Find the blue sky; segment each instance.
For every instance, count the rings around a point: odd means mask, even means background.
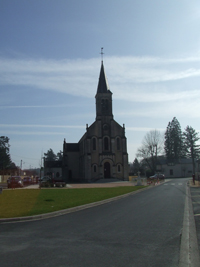
[[[104,65],[110,89],[113,94],[113,109],[114,119],[121,125],[125,124],[129,157],[129,162],[133,161],[144,136],[148,131],[156,129],[164,133],[169,121],[176,117],[184,130],[188,124],[200,133],[200,37],[199,33],[200,25],[200,0],[169,0],[165,1],[155,0],[104,0],[100,1],[86,0],[0,0],[0,129],[0,134],[10,137],[10,152],[12,160],[18,165],[23,161],[23,168],[38,167],[41,161],[41,154],[52,148],[55,153],[61,151],[64,138],[69,142],[78,142],[85,132],[86,124],[91,125],[95,119],[95,97],[99,76],[101,61],[100,50],[104,46]]]

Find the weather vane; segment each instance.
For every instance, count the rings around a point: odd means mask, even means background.
[[[101,54],[100,52],[102,61],[103,63],[103,53],[104,55],[103,50],[103,46],[101,49]]]

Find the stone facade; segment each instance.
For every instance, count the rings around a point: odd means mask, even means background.
[[[67,181],[93,181],[104,178],[108,179],[111,178],[116,178],[122,180],[128,180],[129,167],[128,165],[127,142],[125,135],[125,127],[120,126],[113,118],[112,109],[112,93],[109,89],[105,75],[103,62],[102,62],[96,96],[96,121],[91,125],[86,127],[86,132],[82,137],[78,143],[67,143],[64,139],[63,150],[63,175]]]

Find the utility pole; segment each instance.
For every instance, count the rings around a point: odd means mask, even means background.
[[[21,177],[22,165],[22,161],[21,159],[20,166],[20,174],[19,174]]]

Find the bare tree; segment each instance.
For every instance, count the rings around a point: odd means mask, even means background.
[[[142,142],[142,146],[139,148],[138,149],[137,153],[137,157],[142,158],[142,160],[146,162],[147,165],[152,172],[156,172],[156,168],[157,158],[162,152],[163,154],[163,134],[161,134],[161,132],[157,130],[152,130],[146,134]]]

